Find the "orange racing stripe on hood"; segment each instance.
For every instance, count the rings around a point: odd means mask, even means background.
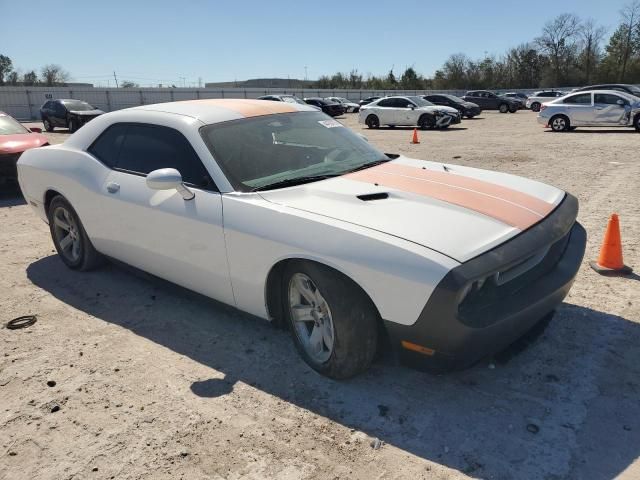
[[[189,100],[185,102],[196,102],[199,104],[206,104],[234,111],[246,117],[250,117],[259,116],[282,113],[291,113],[299,111],[285,102],[281,102],[264,100],[232,99],[205,99],[203,100]]]
[[[394,163],[388,163],[346,175],[345,177],[354,180],[381,185],[403,191],[429,197],[476,211],[524,231],[553,211],[554,205],[522,192],[488,182],[447,172],[440,172]]]

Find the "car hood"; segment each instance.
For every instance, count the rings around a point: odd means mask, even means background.
[[[20,153],[31,148],[39,147],[49,142],[48,141],[47,137],[38,133],[26,133],[24,134],[0,135],[0,154],[7,154]]]
[[[466,101],[466,102],[463,103],[463,106],[466,108],[479,108],[479,105],[475,103]]]
[[[554,187],[516,176],[471,168],[399,157],[393,161],[339,177],[288,188],[259,192],[263,198],[279,205],[347,222],[398,237],[444,254],[460,262],[464,262],[508,240],[546,217],[564,199],[564,192]]]
[[[80,116],[95,116],[100,115],[105,113],[104,111],[97,109],[93,110],[85,111],[80,111],[70,110],[69,113]]]

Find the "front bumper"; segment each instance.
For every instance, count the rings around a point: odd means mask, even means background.
[[[562,203],[544,220],[507,242],[451,270],[436,287],[416,322],[409,326],[385,321],[385,325],[395,352],[401,362],[421,370],[439,372],[464,368],[505,348],[523,335],[561,303],[571,287],[582,260],[586,243],[586,231],[576,220],[578,201],[568,193]],[[470,282],[492,272],[514,269],[547,248],[541,260],[525,272],[500,286],[492,286],[488,294],[476,295],[475,299],[459,303],[461,293]],[[408,349],[406,342],[421,348]]]
[[[17,178],[17,162],[21,154],[22,153],[13,153],[11,154],[0,154],[0,177]]]
[[[466,116],[477,116],[481,114],[481,109],[478,107],[474,107],[470,108],[465,108],[463,114]]]

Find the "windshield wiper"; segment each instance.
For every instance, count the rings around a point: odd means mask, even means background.
[[[351,173],[357,171],[362,170],[373,167],[377,165],[391,161],[391,159],[389,158],[384,158],[386,159],[382,159],[367,163],[361,165],[350,170],[343,172],[343,174]]]
[[[317,181],[342,175],[342,173],[338,174],[327,174],[308,176],[304,176],[292,178],[288,178],[269,184],[256,187],[250,190],[253,192],[281,188],[309,183]]]

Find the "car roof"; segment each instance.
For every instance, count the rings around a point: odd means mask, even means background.
[[[584,94],[588,93],[603,94],[615,94],[627,97],[639,98],[627,92],[618,90],[610,89],[595,89],[593,90],[583,90],[572,92],[570,93],[575,94]]]
[[[316,112],[317,110],[310,106],[296,103],[274,102],[268,102],[256,99],[203,99],[153,104],[134,107],[126,110],[163,112],[191,117],[199,120],[207,124],[220,122],[243,118],[282,113],[291,113],[299,111],[307,111]]]

